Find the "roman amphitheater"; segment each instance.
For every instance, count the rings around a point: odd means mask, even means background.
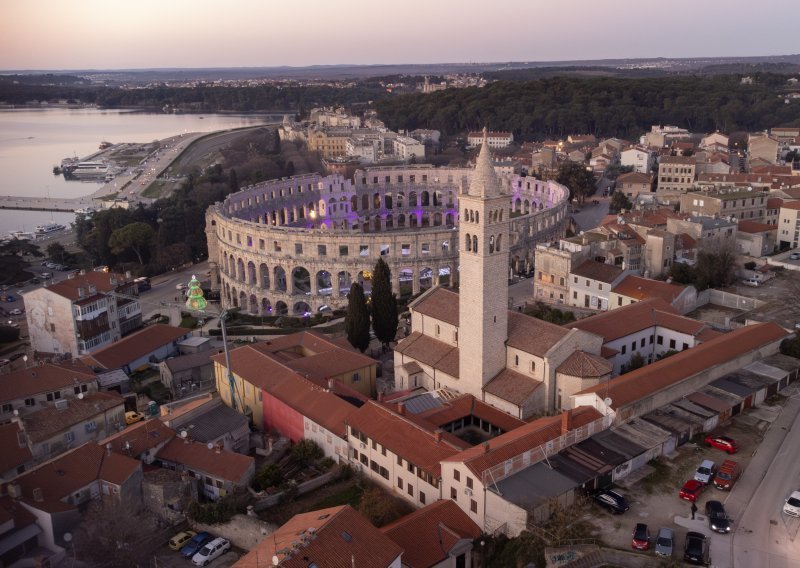
[[[358,280],[369,292],[371,271],[381,256],[392,269],[393,288],[399,295],[416,294],[434,285],[452,285],[458,282],[458,194],[468,186],[471,169],[414,165],[357,170],[352,181],[337,174],[325,176],[312,174],[260,183],[243,189],[209,208],[205,217],[213,285],[220,291],[224,307],[262,315],[302,315],[345,306],[351,283]],[[568,190],[558,183],[514,175],[502,177],[508,191],[511,223],[508,275],[530,271],[536,244],[557,239],[566,231]]]

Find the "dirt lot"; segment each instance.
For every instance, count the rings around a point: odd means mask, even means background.
[[[673,455],[661,458],[655,466],[639,473],[633,472],[629,478],[621,480],[618,491],[627,497],[631,505],[630,511],[617,517],[594,505],[585,518],[596,525],[606,545],[621,549],[630,549],[632,531],[636,523],[647,523],[653,538],[661,527],[672,528],[675,532],[675,544],[673,558],[681,558],[683,544],[688,530],[695,530],[712,535],[712,542],[717,539],[729,539],[728,535],[713,534],[709,531],[703,510],[706,501],[713,499],[725,502],[729,493],[718,490],[712,486],[706,488],[698,500],[698,513],[695,521],[691,521],[690,502],[680,499],[677,494],[684,482],[692,478],[696,468],[703,459],[711,459],[718,465],[728,457],[723,451],[690,442],[678,448]],[[732,459],[739,462],[745,472],[752,456],[769,424],[768,420],[778,410],[777,406],[765,407],[740,415],[718,428],[715,433],[725,434],[737,440],[741,449]],[[735,520],[740,511],[726,511]],[[654,556],[652,543],[651,550],[640,553]]]

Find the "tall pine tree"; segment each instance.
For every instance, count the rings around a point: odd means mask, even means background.
[[[386,346],[395,339],[398,325],[398,319],[396,295],[392,292],[391,283],[391,270],[382,258],[379,259],[374,268],[372,279],[372,327],[377,338]]]
[[[352,284],[348,296],[348,306],[345,318],[345,329],[349,343],[363,353],[369,345],[370,338],[369,334],[370,324],[370,320],[369,313],[364,294],[363,287],[357,282]]]

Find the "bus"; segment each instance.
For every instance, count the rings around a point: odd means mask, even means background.
[[[133,280],[136,285],[139,293],[148,290],[152,287],[151,286],[150,279],[147,277],[140,277]]]

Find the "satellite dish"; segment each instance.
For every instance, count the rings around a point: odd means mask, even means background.
[[[68,543],[71,542],[73,537],[71,533],[69,532],[65,532],[63,535],[63,540]]]
[[[280,562],[279,556],[275,555],[272,558],[272,565],[275,566],[279,566]]]
[[[608,407],[610,407],[611,406],[613,401],[612,400],[610,397],[606,397],[604,400],[604,404]]]
[[[80,393],[77,395],[78,399],[82,400],[84,397],[84,393]]]
[[[188,435],[188,433],[186,430],[182,430],[180,433],[181,438],[186,439]]]
[[[13,410],[13,415],[15,416],[19,416],[19,409],[14,408],[16,409]]]
[[[207,444],[207,448],[210,450],[213,449],[214,445],[212,442],[208,442]]]

